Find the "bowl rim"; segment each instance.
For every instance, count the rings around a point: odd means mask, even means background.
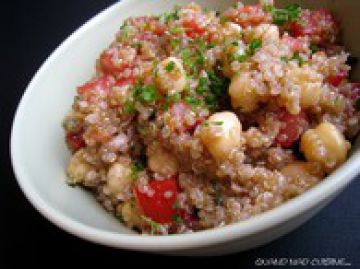
[[[25,91],[17,108],[14,118],[11,132],[10,145],[11,160],[16,179],[23,193],[36,210],[58,227],[80,238],[99,244],[133,250],[150,251],[167,251],[184,250],[193,248],[210,246],[241,239],[272,228],[285,222],[313,208],[322,202],[331,197],[351,182],[360,171],[356,169],[360,161],[360,150],[355,151],[345,163],[320,183],[299,196],[277,207],[243,221],[225,226],[187,234],[158,236],[131,234],[122,234],[103,230],[75,221],[60,211],[48,205],[31,184],[30,176],[21,164],[21,148],[18,142],[21,138],[21,134],[18,130],[24,118],[23,110],[28,104],[28,100],[36,85],[53,61],[65,51],[75,41],[105,18],[120,10],[122,6],[131,4],[132,0],[124,0],[113,4],[93,17],[82,25],[61,43],[44,62],[35,74]]]

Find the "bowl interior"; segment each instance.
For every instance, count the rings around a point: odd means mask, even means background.
[[[47,61],[30,84],[19,108],[14,125],[12,141],[13,160],[20,184],[30,200],[46,204],[48,208],[52,208],[75,221],[105,231],[128,234],[133,232],[125,228],[111,215],[101,208],[95,200],[92,195],[80,188],[71,188],[65,184],[65,170],[70,156],[64,142],[64,135],[61,125],[64,115],[70,110],[76,87],[91,77],[93,73],[95,60],[102,50],[110,44],[122,21],[127,17],[148,14],[158,14],[170,10],[175,5],[181,5],[192,1],[180,0],[165,1],[157,0],[150,1],[132,0],[125,0],[116,4],[92,20],[69,38]],[[353,25],[357,25],[359,21],[358,12],[360,5],[360,1],[342,0],[300,1],[306,6],[313,6],[330,7],[342,22],[344,41],[349,51],[356,56],[360,56],[359,36],[352,33]],[[238,1],[197,0],[201,5],[213,9],[221,10]],[[354,76],[360,78],[359,70],[355,70]],[[282,4],[295,1],[281,1]]]

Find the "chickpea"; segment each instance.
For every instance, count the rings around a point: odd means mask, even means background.
[[[68,165],[67,170],[68,180],[66,181],[70,184],[78,184],[83,182],[87,173],[92,169],[92,166],[84,160],[83,156],[85,152],[84,149],[80,149],[72,156]]]
[[[303,134],[301,138],[300,149],[304,154],[307,160],[315,162],[322,164],[327,172],[330,172],[336,168],[346,160],[347,153],[350,148],[350,143],[346,141],[343,135],[334,125],[330,123],[325,122],[318,125],[315,129],[311,129],[307,131]]]
[[[179,167],[178,162],[174,155],[168,152],[160,146],[156,144],[156,145],[152,146],[148,148],[148,165],[149,167],[152,171],[164,176],[171,176],[177,174],[178,172]]]
[[[169,57],[158,64],[156,72],[156,82],[159,89],[163,94],[173,95],[175,93],[182,92],[187,83],[185,69],[184,71],[183,65],[180,59],[173,57]]]
[[[308,66],[300,68],[301,67],[294,67],[287,73],[286,80],[299,89],[300,93],[300,106],[306,109],[310,107],[314,107],[318,105],[321,99],[323,93],[322,86],[323,76]],[[290,94],[285,93],[287,97]],[[289,111],[293,111],[290,108]],[[292,112],[297,112],[296,110]]]
[[[249,113],[257,109],[260,98],[253,87],[251,85],[251,75],[248,71],[237,75],[232,78],[229,88],[229,94],[231,98],[231,101],[233,108],[241,108],[242,112]]]
[[[226,159],[234,148],[240,147],[242,142],[241,137],[242,127],[240,122],[238,118],[234,113],[230,112],[218,112],[209,117],[207,121],[207,125],[203,127],[200,134],[200,138],[202,142],[206,147],[214,158],[218,160]]]
[[[130,184],[131,186],[132,179],[131,177],[132,171],[129,165],[127,165],[120,163],[114,163],[110,168],[107,174],[107,187],[112,195],[116,196],[116,195],[129,188]]]

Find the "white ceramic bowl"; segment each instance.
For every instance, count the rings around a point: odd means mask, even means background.
[[[272,210],[242,222],[224,227],[190,234],[155,237],[138,235],[123,226],[114,218],[102,209],[91,195],[80,188],[71,188],[65,184],[65,169],[69,156],[68,151],[65,146],[61,124],[64,116],[69,110],[73,100],[75,87],[90,77],[93,72],[95,59],[114,37],[122,20],[129,16],[160,13],[169,10],[176,4],[180,5],[190,1],[178,0],[167,1],[157,0],[150,1],[132,0],[123,0],[96,16],[73,34],[50,56],[37,73],[29,85],[17,110],[12,131],[11,148],[13,165],[20,186],[26,196],[36,209],[52,222],[70,233],[93,242],[120,248],[158,253],[196,255],[214,255],[235,252],[251,248],[270,241],[296,228],[314,215],[332,199],[357,175],[360,162],[360,155],[358,150],[353,151],[349,160],[330,176],[318,185],[304,194]],[[359,56],[360,52],[359,38],[351,32],[353,25],[358,25],[359,19],[357,12],[360,6],[360,1],[344,0],[330,0],[328,1],[297,1],[307,5],[314,5],[332,8],[342,21],[345,42],[352,53]],[[199,0],[200,5],[221,10],[236,1]],[[284,4],[288,1],[277,1]]]

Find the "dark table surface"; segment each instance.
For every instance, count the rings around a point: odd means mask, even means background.
[[[171,266],[180,262],[192,265],[197,264],[206,266],[218,263],[225,266],[230,261],[235,268],[252,268],[257,258],[296,258],[300,257],[311,258],[344,258],[355,268],[360,268],[360,181],[356,180],[337,198],[314,218],[297,230],[270,244],[250,251],[229,256],[201,259],[175,258],[117,250],[93,244],[74,237],[62,231],[50,223],[37,212],[24,197],[17,184],[12,171],[8,149],[10,128],[14,112],[26,85],[44,60],[66,37],[87,20],[114,2],[110,0],[20,1],[8,1],[3,5],[2,28],[6,26],[1,35],[2,57],[5,61],[5,70],[1,73],[3,82],[0,92],[1,163],[0,196],[2,211],[6,213],[0,217],[1,231],[1,242],[0,263],[5,258],[10,264],[1,268],[13,268],[15,263],[23,260],[29,265],[33,262],[37,264],[45,263],[44,257],[50,258],[50,264],[67,263],[70,259],[85,263],[90,261],[92,263],[113,264],[120,267],[125,263],[137,264],[149,260],[153,266]]]

